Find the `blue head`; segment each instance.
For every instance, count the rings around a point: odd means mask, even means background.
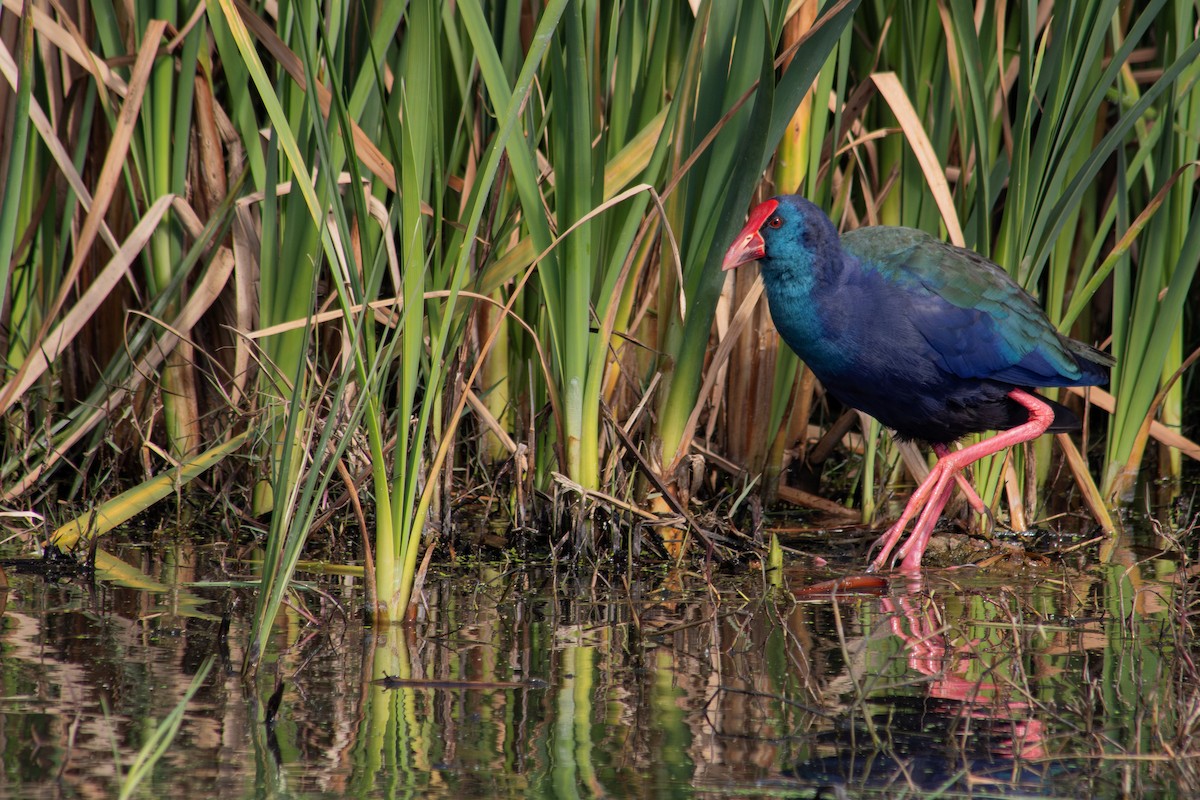
[[[726,252],[722,268],[728,270],[759,259],[767,285],[777,281],[796,281],[809,284],[825,267],[839,265],[840,241],[836,228],[821,209],[806,199],[797,195],[785,195],[767,200],[752,210],[747,223]]]

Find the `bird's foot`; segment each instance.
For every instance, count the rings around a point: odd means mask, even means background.
[[[961,467],[954,458],[941,458],[910,498],[901,516],[877,542],[880,551],[870,564],[868,571],[875,571],[890,566],[889,557],[902,537],[909,522],[915,517],[917,521],[908,539],[896,552],[896,557],[901,560],[900,568],[904,571],[917,571],[920,567],[921,559],[941,512],[949,498],[953,486],[952,482]]]

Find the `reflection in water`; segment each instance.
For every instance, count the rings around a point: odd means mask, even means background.
[[[987,579],[964,569],[893,584],[881,594],[796,602],[787,592],[767,593],[759,576],[644,578],[610,592],[590,575],[578,581],[555,580],[551,571],[459,567],[428,583],[425,619],[415,627],[370,630],[352,621],[361,590],[347,578],[326,579],[304,598],[322,624],[314,628],[300,613],[282,617],[255,685],[235,673],[247,635],[245,618],[220,611],[253,606],[234,589],[201,583],[224,568],[181,545],[161,560],[144,562],[170,590],[156,592],[15,578],[0,638],[6,682],[0,725],[7,769],[0,773],[0,797],[110,797],[151,726],[175,704],[205,656],[217,652],[221,663],[189,708],[181,731],[148,783],[150,796],[289,797],[545,797],[840,796],[905,794],[1083,796],[1188,795],[1196,778],[1191,732],[1200,727],[1200,695],[1185,633],[1192,578],[1162,562],[1127,562],[1106,570]],[[790,575],[795,588],[814,582],[808,576]],[[283,684],[276,709],[268,708],[273,690]]]
[[[1037,717],[1027,690],[1002,676],[975,669],[995,653],[995,643],[984,640],[967,641],[957,648],[950,644],[940,608],[921,588],[920,579],[910,579],[906,594],[879,598],[884,625],[902,644],[910,675],[926,677],[916,693],[872,693],[865,704],[856,707],[816,739],[818,752],[834,750],[837,754],[816,757],[797,765],[787,773],[803,781],[838,787],[915,789],[924,792],[988,787],[989,792],[1070,796],[1072,787],[1063,778],[1074,780],[1065,760],[1050,758],[1045,744],[1046,723]],[[1012,654],[1018,643],[1001,636],[999,642]]]

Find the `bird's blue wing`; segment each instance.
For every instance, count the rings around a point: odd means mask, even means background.
[[[1096,384],[1104,381],[1108,357],[1094,351],[1094,356],[1069,347],[1069,341],[1050,324],[1038,303],[1000,268],[974,252],[946,244],[920,231],[904,228],[880,227],[860,229],[843,236],[843,247],[863,264],[905,290],[902,294],[908,303],[905,315],[930,346],[930,355],[940,360],[946,370],[961,377],[988,379],[1030,387]]]

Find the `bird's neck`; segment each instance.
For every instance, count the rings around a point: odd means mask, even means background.
[[[835,251],[819,253],[807,251],[802,256],[789,259],[784,269],[764,269],[764,280],[773,320],[782,338],[797,354],[818,372],[833,370],[845,360],[843,334],[823,310],[832,303],[839,306],[843,300],[844,284],[853,258],[839,248]]]

